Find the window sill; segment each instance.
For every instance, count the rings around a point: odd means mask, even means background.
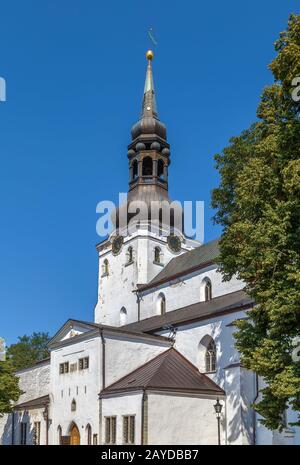
[[[109,276],[109,273],[105,273],[101,275],[101,278]]]
[[[203,374],[207,375],[212,374],[216,374],[217,372],[217,370],[213,370],[215,371],[204,371]]]
[[[164,264],[159,262],[153,261],[153,264],[163,267],[164,267]]]
[[[132,261],[128,262],[125,263],[125,267],[132,265],[134,263],[133,259]]]

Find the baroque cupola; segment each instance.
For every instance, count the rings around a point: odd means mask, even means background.
[[[128,223],[139,212],[139,221],[145,221],[158,222],[162,225],[162,207],[171,203],[168,193],[168,170],[170,163],[170,147],[167,141],[167,135],[166,126],[160,120],[158,115],[152,68],[153,52],[149,49],[146,54],[147,62],[146,76],[140,118],[133,126],[131,130],[131,142],[128,146],[129,180],[128,203],[117,208],[116,223],[116,228],[119,229],[121,223],[124,224],[124,217]],[[168,223],[172,228],[174,225],[174,208],[171,212],[171,217]],[[120,222],[120,214],[123,213],[123,221]],[[153,204],[155,204],[155,213],[153,213]]]
[[[132,141],[128,147],[129,171],[129,191],[138,190],[142,187],[151,185],[151,189],[146,187],[146,191],[153,191],[157,188],[167,190],[168,188],[168,167],[170,163],[170,150],[168,142],[167,144],[166,126],[159,120],[154,86],[152,66],[153,52],[150,50],[145,54],[148,61],[144,90],[141,115],[139,121],[133,125],[131,132]],[[166,198],[166,194],[162,194],[162,198]],[[157,199],[157,194],[154,198]]]

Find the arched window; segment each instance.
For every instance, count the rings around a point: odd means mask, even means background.
[[[128,247],[127,252],[127,264],[129,264],[133,262],[133,249],[130,245],[130,247]]]
[[[160,264],[161,264],[161,251],[160,247],[155,247],[154,252],[154,262]]]
[[[60,425],[59,425],[57,429],[58,439],[58,443],[60,446],[61,442],[62,434],[62,429]]]
[[[127,322],[127,312],[125,307],[122,307],[120,311],[120,325],[122,326],[126,324]]]
[[[205,285],[205,301],[208,301],[212,299],[212,287],[210,279],[209,281],[208,279]]]
[[[200,288],[200,301],[208,301],[212,299],[212,285],[211,280],[207,277],[205,277],[202,281]]]
[[[73,399],[71,405],[71,411],[76,411],[76,403],[75,399]]]
[[[164,179],[164,163],[162,159],[160,159],[158,160],[157,169],[157,174],[158,178],[163,179]]]
[[[213,339],[211,339],[211,340],[207,347],[205,357],[205,362],[206,372],[212,372],[216,371],[216,347],[215,343]]]
[[[87,445],[91,445],[92,443],[92,429],[90,424],[89,423],[86,427],[86,433]]]
[[[164,315],[166,312],[166,299],[164,294],[162,293],[160,293],[157,300],[157,314],[160,315]]]
[[[143,176],[151,176],[153,173],[153,165],[152,158],[150,157],[146,157],[143,159],[142,168],[142,172]]]
[[[109,273],[109,263],[107,259],[105,259],[103,263],[102,270],[102,276],[107,276]]]
[[[198,362],[197,362],[200,372],[212,372],[216,371],[217,365],[217,356],[216,345],[214,339],[207,333],[201,340],[198,346]]]
[[[132,166],[132,180],[135,180],[138,176],[138,164],[137,160],[134,160]]]

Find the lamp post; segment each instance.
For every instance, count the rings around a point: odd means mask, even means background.
[[[220,418],[222,409],[222,405],[219,401],[219,398],[217,398],[217,402],[214,405],[214,407],[217,419],[218,427],[218,445],[221,445],[221,441],[220,426]]]

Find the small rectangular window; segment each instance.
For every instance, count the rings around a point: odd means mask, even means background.
[[[105,417],[105,440],[106,444],[116,444],[116,417]]]
[[[123,443],[126,444],[134,444],[135,442],[135,416],[133,415],[125,415],[127,416],[123,416]]]
[[[97,445],[98,441],[98,439],[97,434],[93,434],[93,445]]]
[[[60,374],[64,374],[69,372],[69,362],[64,362],[59,365],[59,372]]]
[[[86,357],[79,359],[79,370],[88,369],[89,367],[89,357]]]

